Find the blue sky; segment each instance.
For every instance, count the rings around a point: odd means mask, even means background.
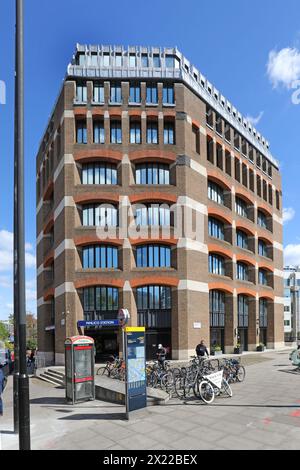
[[[208,2],[196,0],[153,0],[149,2],[139,0],[106,2],[97,0],[24,0],[25,8],[26,129],[26,199],[27,309],[35,312],[35,176],[35,159],[37,148],[75,47],[76,42],[92,44],[96,43],[107,44],[175,46],[245,115],[260,118],[256,128],[270,141],[272,154],[280,161],[282,169],[285,213],[284,238],[287,262],[300,263],[300,213],[297,204],[300,195],[299,180],[300,165],[299,160],[300,136],[299,128],[300,104],[292,103],[292,84],[300,78],[300,0],[288,0],[283,3],[278,0],[235,0]],[[0,29],[0,80],[6,83],[6,105],[0,104],[0,152],[1,158],[0,189],[0,319],[5,319],[12,310],[12,280],[13,178],[14,22],[14,0],[1,0]]]

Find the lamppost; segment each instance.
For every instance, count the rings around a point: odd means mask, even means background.
[[[292,296],[293,316],[293,340],[295,337],[296,344],[297,346],[298,338],[298,332],[299,328],[298,324],[299,316],[299,288],[297,284],[297,282],[296,273],[292,273],[292,274],[290,278],[292,280],[292,284],[290,288]]]
[[[26,310],[25,287],[25,245],[24,222],[24,39],[23,16],[23,0],[16,0],[16,45],[15,50],[16,54],[15,87],[15,146],[14,169],[14,250],[14,304],[15,325],[17,345],[16,349],[17,357],[17,368],[14,380],[14,411],[16,415],[14,419],[14,425],[18,427],[19,435],[19,446],[20,450],[30,450],[30,417],[29,394],[29,379],[27,373],[26,348]]]

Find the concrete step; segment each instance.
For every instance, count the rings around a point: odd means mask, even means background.
[[[42,374],[36,377],[43,381],[49,383],[53,385],[58,386],[64,387],[64,385],[57,381],[54,380],[56,379],[52,379],[48,376],[44,374]]]
[[[65,384],[65,377],[60,375],[58,375],[55,373],[49,370],[44,373],[45,374],[50,378],[52,378],[54,380],[58,381],[63,384]]]
[[[65,375],[64,373],[60,371],[55,369],[50,368],[46,371],[50,374],[63,380],[65,380]]]
[[[39,379],[40,377],[41,379],[57,385],[65,387],[65,383],[66,382],[59,377],[54,374],[49,372],[50,371],[45,371],[39,375]]]

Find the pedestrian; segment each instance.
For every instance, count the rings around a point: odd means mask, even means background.
[[[156,355],[157,355],[158,362],[161,367],[164,368],[166,357],[167,351],[166,353],[166,348],[164,348],[162,344],[159,344],[158,347],[158,351]]]
[[[7,380],[4,374],[3,368],[4,364],[2,363],[0,363],[0,417],[4,416],[3,415],[3,394],[6,384]]]
[[[209,354],[206,346],[204,340],[200,340],[202,341],[196,346],[196,353],[198,358],[201,357],[205,357],[205,353],[209,358]]]

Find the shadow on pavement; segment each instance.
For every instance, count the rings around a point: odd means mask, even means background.
[[[63,397],[41,397],[39,398],[35,398],[30,400],[30,404],[66,404],[66,399]]]
[[[7,431],[3,430],[5,431],[0,430],[0,436],[1,434],[8,435],[16,435],[18,434],[14,433],[14,431]]]
[[[300,369],[298,368],[296,368],[292,370],[286,370],[278,369],[279,372],[282,372],[291,374],[298,375],[300,376]]]
[[[66,416],[58,419],[61,420],[126,420],[126,416],[125,412],[123,413],[108,413],[102,414],[98,413],[84,414],[75,414],[71,416]]]

